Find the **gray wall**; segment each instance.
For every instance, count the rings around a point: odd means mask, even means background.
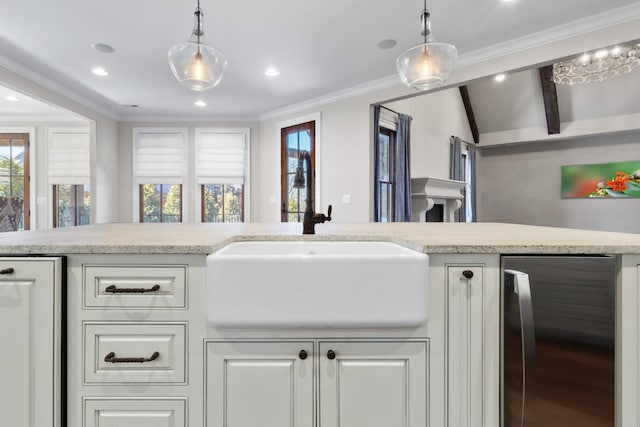
[[[620,161],[640,161],[640,132],[627,134],[562,141],[532,143],[480,149],[477,161],[478,219],[484,222],[506,222],[526,224],[612,231],[640,233],[640,199],[564,199],[560,198],[561,176],[561,166],[575,164],[605,163]]]

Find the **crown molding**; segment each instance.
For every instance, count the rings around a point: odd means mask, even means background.
[[[582,35],[640,19],[640,2],[578,20],[542,31],[460,55],[457,62],[456,67],[469,66],[501,57],[528,49],[538,47],[561,40]],[[261,114],[259,118],[260,122],[311,109],[359,95],[401,85],[398,76],[394,74],[390,76],[299,103]]]
[[[260,122],[258,116],[254,115],[241,116],[203,115],[139,115],[131,114],[129,115],[122,115],[119,121],[125,123],[149,122],[182,123],[256,123]]]
[[[259,120],[264,121],[307,110],[316,108],[320,106],[350,98],[360,95],[391,87],[400,85],[400,81],[396,74],[391,76],[369,82],[338,91],[302,102],[278,109],[267,112],[259,115]]]

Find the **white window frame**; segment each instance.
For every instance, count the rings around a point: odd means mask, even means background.
[[[139,185],[136,179],[136,152],[137,142],[140,134],[181,134],[184,142],[183,165],[181,200],[181,207],[182,211],[181,222],[188,222],[188,206],[189,194],[188,177],[189,165],[188,161],[189,157],[189,147],[188,128],[184,127],[133,127],[132,148],[132,222],[136,223],[140,223],[140,213],[139,209],[140,201],[140,194]],[[166,183],[157,183],[161,185]]]
[[[232,133],[239,134],[243,134],[246,142],[245,166],[244,173],[244,201],[243,199],[244,210],[243,214],[244,222],[250,222],[251,214],[251,206],[250,202],[251,198],[251,139],[250,128],[244,127],[196,127],[194,134],[194,163],[196,171],[194,178],[194,202],[195,222],[202,222],[202,206],[200,194],[201,194],[200,184],[197,183],[198,179],[197,163],[198,143],[200,134],[222,133],[227,134]]]
[[[322,156],[321,113],[317,112],[310,114],[294,118],[281,122],[277,123],[276,127],[277,131],[275,141],[277,141],[277,148],[275,151],[275,158],[273,164],[278,166],[276,171],[278,178],[274,193],[276,200],[280,200],[281,188],[281,182],[279,178],[281,171],[281,141],[282,129],[301,124],[313,121],[315,122],[315,194],[314,193],[315,209],[318,212],[324,212],[325,210],[321,202],[322,176]],[[276,203],[275,208],[275,212],[278,223],[281,216],[280,203]]]

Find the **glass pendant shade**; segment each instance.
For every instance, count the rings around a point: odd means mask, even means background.
[[[426,90],[441,85],[446,80],[453,69],[457,58],[457,48],[451,44],[436,42],[432,35],[430,21],[430,14],[426,7],[426,0],[425,7],[421,15],[422,29],[421,35],[424,36],[424,42],[405,51],[396,59],[396,68],[401,80],[406,87],[411,87],[417,90]]]
[[[220,82],[227,65],[227,59],[217,50],[204,43],[203,14],[198,4],[195,14],[195,20],[194,29],[190,40],[186,42],[177,44],[169,49],[168,56],[170,67],[176,79],[184,86],[195,91],[203,91],[214,87]]]
[[[405,51],[397,58],[396,63],[397,70],[402,81],[407,87],[411,87],[418,90],[424,90],[438,86],[444,83],[454,67],[457,56],[457,49],[452,44],[433,42],[428,42],[416,46]]]

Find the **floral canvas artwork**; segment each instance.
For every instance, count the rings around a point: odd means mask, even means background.
[[[562,167],[562,187],[561,194],[563,198],[635,198],[640,197],[640,160],[630,162],[622,162],[586,165],[571,165]]]

